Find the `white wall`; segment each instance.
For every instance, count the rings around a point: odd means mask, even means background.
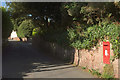
[[[17,37],[17,35],[16,31],[13,30],[11,34],[11,38],[13,38]]]

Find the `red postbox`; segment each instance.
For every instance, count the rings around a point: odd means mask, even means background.
[[[108,64],[110,64],[110,43],[108,42],[104,42],[103,40],[103,63]]]

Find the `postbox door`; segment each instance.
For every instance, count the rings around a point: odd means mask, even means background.
[[[108,42],[103,42],[103,63],[108,64],[110,64],[110,43]]]

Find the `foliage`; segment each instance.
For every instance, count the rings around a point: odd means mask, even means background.
[[[12,23],[14,24],[14,28],[13,28],[16,32],[18,28],[23,21],[27,19],[25,17],[21,17],[19,18],[13,19],[12,17]]]
[[[68,13],[66,9],[65,10],[64,5],[63,3],[60,9],[61,9],[61,26],[59,27],[64,27],[65,29],[66,26],[70,26],[73,22],[72,18]],[[57,26],[57,25],[56,24],[56,26]]]
[[[9,8],[8,10],[10,11],[13,18],[14,19],[18,18],[19,17],[24,17],[32,19],[34,23],[39,24],[37,25],[41,25],[38,23],[44,23],[47,27],[48,25],[48,18],[51,18],[57,22],[60,22],[61,18],[60,10],[61,4],[61,3],[52,2],[54,3],[45,2],[41,2],[43,3],[39,2],[40,3],[36,2],[31,2],[33,3],[25,2],[18,2],[20,3],[14,2],[10,2],[12,3],[8,3],[6,4],[10,7]],[[28,16],[30,14],[33,16]]]
[[[28,38],[32,36],[32,32],[34,27],[34,25],[33,25],[31,20],[24,20],[19,27],[17,33],[20,38],[21,38],[27,37]]]
[[[113,20],[111,21],[117,20],[115,21],[120,21],[119,16],[120,18],[120,12],[119,14],[120,8],[119,6],[118,8],[118,5],[120,2],[116,4],[112,2],[111,3],[109,2],[100,3],[94,2],[90,2],[92,3],[68,3],[64,5],[68,12],[68,14],[72,16],[73,18],[74,19],[78,21],[83,24],[83,23],[86,24],[92,25],[93,24],[99,24],[97,23],[101,22],[101,20],[109,16],[109,19]]]
[[[82,69],[86,69],[86,67],[82,67]]]
[[[42,31],[44,32],[44,34],[40,36],[43,36],[43,39],[50,42],[54,42],[66,48],[70,47],[69,46],[69,41],[68,37],[67,33],[68,35],[67,31],[61,28],[56,29],[50,28],[46,31]]]
[[[93,47],[97,45],[98,41],[102,41],[108,37],[107,39],[112,43],[112,48],[114,52],[114,58],[118,58],[119,57],[120,49],[119,51],[120,45],[120,39],[119,41],[120,34],[119,32],[120,28],[119,21],[120,12],[119,14],[120,8],[118,5],[120,2],[116,4],[112,3],[105,2],[107,3],[65,3],[64,7],[67,9],[69,15],[72,16],[74,21],[72,27],[71,27],[67,30],[68,32],[69,37],[71,46],[78,49],[91,49],[91,47]],[[115,23],[119,23],[117,24],[115,26]],[[109,9],[111,8],[112,10]]]
[[[94,69],[90,69],[92,70],[89,69],[89,72],[90,72],[94,75],[98,75],[96,76],[101,77],[101,73],[98,73],[100,72]]]
[[[116,56],[117,58],[120,51],[119,50],[120,45],[119,41],[120,33],[119,34],[120,27],[119,29],[120,25],[117,25],[113,23],[107,23],[103,22],[105,23],[101,23],[101,25],[96,25],[90,26],[86,29],[83,29],[80,33],[79,30],[80,30],[82,26],[76,26],[73,28],[68,29],[68,32],[69,38],[71,42],[71,46],[76,48],[79,49],[92,49],[90,48],[96,46],[99,40],[103,41],[107,36],[109,38],[107,38],[110,42],[111,44],[112,42],[112,48],[114,51],[115,58]]]
[[[63,46],[68,46],[73,47],[79,49],[90,49],[95,46],[97,45],[98,41],[102,41],[108,39],[112,44],[112,48],[114,51],[114,58],[118,58],[118,56],[120,52],[119,47],[120,49],[120,32],[119,34],[120,27],[120,23],[119,25],[120,19],[119,20],[120,14],[120,6],[119,8],[120,2],[116,3],[110,2],[99,3],[95,2],[97,3],[90,2],[92,3],[79,2],[81,3],[76,2],[68,3],[69,2],[61,3],[25,3],[23,2],[19,3],[13,2],[11,3],[7,3],[10,7],[9,9],[11,13],[11,15],[15,21],[20,30],[17,32],[21,33],[22,38],[23,37],[25,37],[23,33],[20,32],[22,32],[23,28],[21,27],[19,27],[23,24],[24,20],[23,22],[24,19],[20,19],[19,17],[24,17],[28,19],[29,17],[34,23],[34,25],[38,27],[33,30],[33,35],[37,35],[42,37],[43,39],[51,42],[55,42]],[[48,18],[49,18],[55,22],[52,25],[48,26]],[[30,14],[33,16],[26,16]]]
[[[3,39],[7,39],[9,37],[11,32],[12,32],[13,26],[10,16],[9,12],[5,9],[7,8],[1,7],[2,11],[2,37]]]
[[[103,70],[102,78],[108,78],[109,79],[114,77],[114,76],[113,73],[114,75],[113,71],[114,73],[113,66],[112,64],[106,64],[104,67],[104,72]]]
[[[34,28],[32,32],[32,36],[38,36],[41,31],[40,32],[40,28]]]

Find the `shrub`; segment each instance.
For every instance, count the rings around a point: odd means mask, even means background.
[[[35,36],[39,34],[40,30],[39,28],[34,28],[32,32],[32,36]]]
[[[9,12],[5,9],[7,8],[1,7],[2,11],[2,37],[3,39],[7,39],[10,35],[13,29],[13,24],[12,24]]]
[[[32,36],[32,32],[34,27],[34,25],[33,25],[31,20],[24,20],[18,28],[17,35],[18,33],[18,36],[22,38],[27,37],[28,38]]]
[[[111,64],[107,64],[104,66],[104,70],[102,74],[102,78],[106,78],[110,79],[114,77],[113,73],[114,75],[113,65]]]
[[[85,29],[81,29],[83,30],[79,31],[82,27],[83,26],[76,26],[73,28],[68,29],[68,32],[69,38],[71,42],[71,46],[78,49],[91,49],[91,47],[96,46],[99,40],[103,41],[104,40],[108,39],[110,42],[111,44],[112,42],[112,48],[114,51],[115,58],[118,58],[119,56],[120,50],[119,52],[120,44],[120,39],[119,41],[120,35],[120,31],[119,33],[120,29],[120,25],[117,25],[113,23],[101,23],[101,25],[96,25],[90,26]]]

